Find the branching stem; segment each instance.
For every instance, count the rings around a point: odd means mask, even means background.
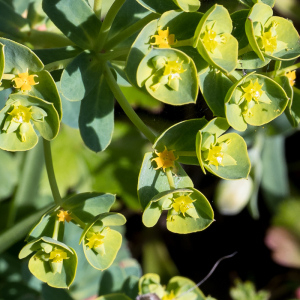
[[[175,185],[172,173],[171,168],[166,168],[166,172],[165,170],[167,177],[170,188],[171,189],[173,189],[171,190],[175,189]]]
[[[50,72],[52,72],[52,71],[66,68],[67,65],[72,61],[73,61],[74,58],[70,58],[62,60],[61,60],[50,63],[44,66],[44,70],[46,70]]]

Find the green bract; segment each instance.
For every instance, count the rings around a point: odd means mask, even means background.
[[[141,277],[139,281],[139,295],[156,294],[159,298],[164,299],[171,299],[194,300],[205,300],[206,298],[197,286],[195,289],[195,283],[188,279],[180,276],[176,276],[170,279],[166,287],[160,284],[160,277],[156,274],[148,273]]]
[[[95,268],[101,270],[107,269],[113,262],[121,246],[122,240],[122,235],[117,231],[110,228],[110,226],[120,226],[125,224],[126,220],[124,216],[120,214],[116,213],[103,213],[96,217],[93,222],[87,225],[81,236],[80,240],[83,244],[83,249],[86,257],[89,263]]]
[[[266,57],[276,60],[289,60],[297,58],[300,54],[300,46],[298,33],[291,22],[281,17],[272,17],[273,11],[271,7],[262,3],[256,3],[250,11],[245,24],[246,32],[249,42],[253,50],[263,62]]]
[[[186,234],[203,230],[209,226],[214,220],[214,213],[208,201],[202,193],[192,188],[187,189],[179,189],[169,190],[158,194],[154,197],[151,200],[144,211],[143,216],[143,222],[145,226],[150,227],[154,226],[157,222],[163,210],[168,210],[167,221],[167,229],[175,233]]]
[[[231,35],[232,29],[232,22],[228,12],[222,5],[215,5],[207,11],[201,19],[195,32],[193,46],[197,48],[202,57],[211,65],[226,73],[230,73],[236,68],[238,53],[238,41]]]
[[[35,133],[34,128],[38,130],[42,137],[48,140],[55,138],[59,129],[59,116],[52,103],[47,102],[39,98],[27,95],[19,94],[11,94],[9,99],[6,103],[5,107],[0,111],[0,122],[1,126],[0,137],[0,148],[11,151],[23,151],[28,150],[35,146],[38,140],[37,134]]]
[[[196,148],[198,160],[203,171],[205,173],[205,169],[219,177],[226,179],[236,179],[247,178],[250,171],[250,162],[247,151],[247,146],[242,137],[235,133],[222,134],[230,127],[225,118],[216,118],[212,120],[198,132],[196,142]]]
[[[155,98],[163,102],[174,105],[181,105],[196,102],[198,91],[197,71],[193,60],[183,52],[175,49],[163,49],[153,48],[142,60],[138,67],[137,74],[137,82],[139,86],[145,86],[149,94]]]
[[[288,103],[288,98],[284,90],[273,80],[265,76],[251,73],[247,75],[233,85],[228,92],[225,99],[225,112],[228,123],[236,130],[243,131],[247,128],[247,124],[255,126],[260,126],[269,122],[279,116],[285,109]]]
[[[1,83],[2,85],[1,81],[4,70],[4,48],[3,44],[0,43],[0,91],[1,89]]]
[[[53,287],[60,288],[68,288],[74,280],[77,266],[77,256],[74,250],[66,245],[54,239],[47,237],[41,237],[30,242],[20,251],[19,258],[21,259],[26,257],[34,252],[36,252],[29,261],[29,269],[32,274],[42,281]]]

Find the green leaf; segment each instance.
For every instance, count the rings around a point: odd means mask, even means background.
[[[38,72],[42,70],[44,66],[40,59],[27,47],[13,41],[4,38],[0,38],[0,42],[4,45],[5,64],[4,73],[11,73],[16,74],[26,72],[27,69],[32,72]]]
[[[172,1],[174,0],[166,0],[162,2],[161,0],[137,0],[137,2],[141,4],[143,6],[151,11],[162,14],[163,13],[170,10],[175,10],[178,8],[176,4]]]
[[[251,51],[241,55],[239,58],[237,69],[249,69],[251,70],[261,68],[267,65],[271,60],[270,58],[265,57],[264,61],[260,59],[254,51]]]
[[[121,214],[117,213],[113,213],[107,212],[108,213],[103,213],[101,214],[96,218],[97,220],[102,222],[103,226],[121,226],[125,224],[126,222],[126,218]]]
[[[300,90],[297,88],[293,87],[293,97],[291,101],[291,105],[289,105],[290,109],[290,113],[294,121],[294,127],[295,127],[299,124],[300,120]]]
[[[4,59],[5,59],[4,56],[4,45],[0,43],[0,81],[1,83],[2,76],[4,72],[4,62],[5,64]]]
[[[198,88],[197,71],[193,60],[180,50],[172,49],[163,49],[153,48],[144,58],[139,65],[137,72],[137,82],[139,86],[145,85],[149,94],[158,100],[171,105],[181,105],[189,103],[195,103],[198,95]],[[178,74],[181,78],[170,79],[168,75],[163,75],[167,67],[166,67],[169,62],[175,62],[181,66],[183,73]],[[156,69],[153,63],[155,59],[161,59],[159,58],[165,59],[166,62],[163,68]],[[178,84],[178,87],[172,87],[172,83],[177,80]],[[166,78],[167,82],[159,82],[163,77]],[[157,84],[158,88],[154,88]]]
[[[187,12],[194,12],[198,10],[200,6],[200,1],[198,0],[173,0],[177,5],[180,8],[184,11]]]
[[[132,299],[128,297],[124,294],[117,293],[115,294],[105,295],[95,299],[96,300],[130,300]]]
[[[153,197],[159,193],[170,189],[166,174],[161,170],[154,170],[153,166],[155,163],[150,162],[154,157],[152,151],[145,154],[143,162],[141,167],[138,184],[138,194],[139,200],[144,210]],[[175,188],[188,188],[193,187],[193,183],[191,180],[179,164],[175,161],[175,168],[171,171],[177,175],[174,177]]]
[[[119,250],[121,246],[122,240],[122,235],[118,232],[114,230],[110,229],[106,234],[104,240],[105,253],[104,254],[100,254],[95,251],[94,250],[89,248],[85,243],[85,240],[83,243],[83,247],[86,258],[91,265],[95,268],[100,270],[104,270],[108,268],[113,262],[114,261]]]
[[[29,31],[30,31],[30,27],[28,21],[25,19],[19,14],[14,11],[11,6],[8,5],[5,1],[1,0],[0,3],[0,31],[7,34],[17,38],[24,38]]]
[[[94,88],[91,92],[81,103],[80,113],[79,118],[79,125],[80,133],[85,144],[89,148],[94,152],[98,152],[102,151],[106,149],[110,143],[112,138],[114,127],[114,97],[106,81],[102,75],[100,81]]]
[[[48,285],[42,285],[42,296],[44,300],[54,300],[52,299],[61,300],[72,300],[74,299],[70,296],[68,291],[66,290],[58,289],[49,287]]]
[[[208,67],[205,71],[198,75],[200,85],[200,89],[202,93],[207,104],[213,113],[214,116],[225,117],[224,100],[227,93],[229,89],[233,84],[230,79],[221,72],[217,71],[214,67]]]
[[[61,92],[68,100],[73,101],[79,101],[83,99],[88,96],[96,85],[100,80],[101,73],[101,68],[99,62],[94,54],[83,52],[76,57],[64,70],[62,74],[61,81]]]
[[[194,37],[194,42],[193,46],[197,48],[202,57],[211,65],[226,73],[230,73],[236,68],[238,55],[238,41],[231,35],[232,27],[232,22],[227,9],[220,5],[215,5],[207,11],[201,19],[196,29]],[[204,37],[208,34],[208,30],[212,30],[216,35],[213,40],[216,44],[211,46],[212,39],[209,36],[210,42],[205,41]],[[227,53],[231,53],[231,55],[227,55]]]
[[[155,149],[159,152],[163,151],[165,147],[169,150],[175,150],[175,157],[177,151],[185,151],[194,152],[196,151],[195,144],[196,134],[201,128],[207,124],[207,121],[203,118],[201,119],[195,119],[183,121],[172,126],[166,130],[159,136],[157,137],[153,147]],[[198,165],[199,163],[196,157],[196,152],[194,157],[183,154],[179,156],[178,161],[187,164],[193,164]]]
[[[93,11],[86,1],[82,0],[43,0],[43,9],[56,26],[72,41],[80,47],[84,49],[93,49],[101,26],[101,22],[94,13]]]
[[[48,71],[44,70],[43,71],[34,73],[38,76],[36,80],[38,83],[37,85],[33,85],[30,91],[29,90],[29,95],[31,95],[49,102],[53,103],[54,106],[59,116],[59,120],[61,121],[62,115],[62,106],[60,97],[55,83],[52,77]]]
[[[115,201],[115,195],[110,194],[92,193],[82,193],[70,197],[63,202],[63,206],[65,210],[68,210],[72,212],[77,216],[84,222],[87,223],[92,222],[97,215],[109,212],[111,207]]]

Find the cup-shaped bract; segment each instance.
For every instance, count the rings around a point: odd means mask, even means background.
[[[36,97],[20,94],[11,94],[4,108],[0,112],[0,148],[9,151],[25,151],[34,147],[38,140],[37,134],[35,132],[34,127],[38,130],[42,137],[47,140],[51,140],[56,137],[59,129],[59,116],[53,104]]]
[[[214,214],[209,202],[204,195],[194,188],[187,188],[185,189],[175,189],[162,192],[153,197],[147,206],[143,214],[143,222],[145,226],[150,227],[154,226],[157,222],[161,215],[163,210],[168,210],[167,221],[167,229],[175,233],[185,234],[204,230],[213,222]]]
[[[285,92],[281,86],[273,80],[268,77],[262,75],[250,73],[234,84],[227,93],[225,100],[225,112],[228,123],[235,129],[239,131],[243,131],[247,128],[247,124],[255,126],[259,126],[268,123],[280,115],[285,109],[289,100]]]
[[[249,13],[245,26],[246,34],[253,51],[258,55],[260,59],[264,61],[266,57],[276,60],[291,60],[297,58],[300,54],[299,34],[291,22],[281,17],[273,16],[273,11],[271,7],[262,3],[257,3],[252,8]]]
[[[223,6],[216,4],[207,11],[201,19],[195,32],[193,46],[197,48],[202,57],[211,65],[221,70],[222,72],[229,73],[235,69],[237,65],[238,55],[238,42],[231,34],[233,26],[229,13]]]
[[[206,298],[199,288],[195,286],[195,283],[188,279],[180,276],[176,276],[170,279],[170,280],[166,286],[161,285],[159,275],[151,273],[148,273],[141,277],[139,281],[139,295],[154,294],[158,296],[161,299],[169,300],[174,299],[204,300],[207,299]]]
[[[197,71],[193,60],[182,51],[174,49],[167,49],[153,48],[144,58],[139,65],[137,72],[137,82],[139,86],[145,86],[149,94],[153,97],[165,103],[173,105],[181,105],[189,103],[195,103],[198,95],[198,88]]]
[[[75,277],[77,265],[77,254],[72,248],[54,239],[47,237],[43,237],[33,240],[23,247],[19,254],[19,258],[21,259],[26,257],[34,252],[37,252],[30,258],[28,267],[31,273],[40,280],[47,283],[50,286],[58,288],[68,288],[72,283]]]
[[[247,151],[247,145],[242,137],[235,133],[222,134],[230,127],[225,118],[216,118],[212,120],[198,132],[196,139],[196,150],[198,159],[203,172],[206,173],[205,169],[213,174],[224,179],[240,179],[248,177],[250,170],[250,162]]]
[[[87,225],[81,236],[80,241],[83,245],[83,249],[87,260],[94,268],[101,270],[107,269],[113,262],[121,246],[122,240],[122,235],[118,231],[111,229],[111,226],[120,226],[125,224],[126,220],[124,216],[120,214],[116,213],[111,213],[107,212],[99,215],[95,218],[93,222]]]

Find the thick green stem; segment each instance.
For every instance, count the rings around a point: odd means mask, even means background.
[[[19,184],[16,191],[14,196],[11,201],[8,215],[7,224],[8,228],[12,226],[15,222],[16,217],[18,209],[22,209],[22,206],[26,206],[37,194],[38,190],[38,182],[39,182],[44,163],[43,159],[43,155],[42,146],[39,142],[34,149],[23,153],[23,164],[22,169],[19,180]]]
[[[192,38],[184,40],[180,40],[178,41],[173,45],[171,46],[173,47],[177,48],[175,47],[189,46],[193,46],[194,38],[193,36]]]
[[[139,117],[132,108],[123,94],[116,81],[110,69],[107,64],[108,63],[104,63],[103,66],[104,70],[103,73],[108,84],[116,99],[125,113],[132,122],[146,137],[149,141],[153,144],[156,138],[154,134],[145,124]]]
[[[62,60],[61,60],[50,63],[44,66],[44,70],[46,70],[50,72],[52,72],[52,71],[66,68],[67,65],[72,61],[73,61],[74,58],[70,58]]]
[[[165,172],[166,172],[167,177],[169,185],[171,190],[175,189],[175,185],[172,173],[171,168],[166,168]]]
[[[300,63],[298,63],[293,65],[292,65],[288,67],[281,69],[277,71],[277,76],[281,76],[286,74],[288,72],[293,71],[299,68],[300,68]],[[271,72],[268,72],[264,74],[270,76],[271,76],[273,72],[272,70]]]
[[[125,2],[125,0],[115,0],[108,12],[103,22],[98,35],[97,40],[95,51],[100,53],[107,39],[108,34],[111,28],[113,22],[118,12],[122,6]]]
[[[121,49],[120,49],[112,51],[102,54],[101,53],[101,58],[107,60],[111,61],[121,56],[125,55],[127,56],[128,52],[129,54],[130,48],[123,48]]]
[[[59,217],[56,217],[55,224],[54,223],[54,228],[52,237],[55,241],[56,240],[58,239],[58,235],[59,231],[60,222],[58,218]]]
[[[94,12],[99,19],[101,19],[101,14],[102,4],[102,0],[94,0],[94,4],[93,8]]]
[[[14,74],[3,74],[2,77],[2,79],[7,80],[11,80],[17,76]]]
[[[104,48],[106,50],[110,50],[121,42],[125,40],[140,30],[151,21],[159,16],[155,13],[151,13],[144,18],[138,21],[117,34],[112,38],[105,43]]]
[[[71,216],[73,221],[75,221],[75,223],[79,225],[82,229],[85,229],[86,225],[79,217],[72,212],[70,216]]]
[[[238,51],[238,55],[239,57],[244,54],[250,52],[254,50],[252,48],[249,43],[247,46],[243,48]]]
[[[53,197],[56,204],[57,205],[61,206],[62,205],[62,201],[59,190],[57,184],[54,171],[52,159],[51,148],[50,142],[44,139],[43,140],[44,149],[44,153],[46,168],[49,182]]]

